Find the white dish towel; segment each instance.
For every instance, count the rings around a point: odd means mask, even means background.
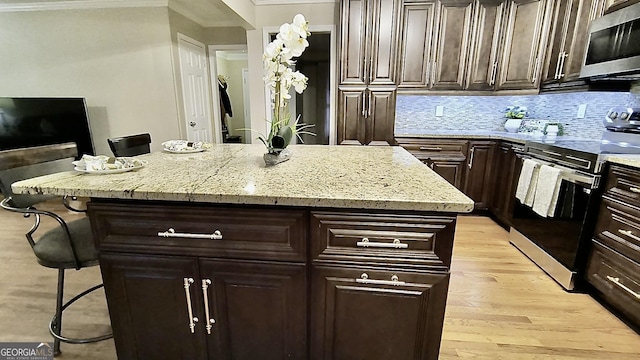
[[[546,165],[542,165],[539,172],[532,209],[539,215],[545,217],[553,217],[554,215],[560,189],[562,170]]]
[[[523,204],[530,206],[532,206],[533,203],[540,164],[532,159],[524,159],[516,191],[516,198]]]

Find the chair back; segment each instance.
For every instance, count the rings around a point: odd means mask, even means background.
[[[151,152],[150,148],[151,138],[149,133],[143,133],[145,134],[140,134],[122,137],[106,139],[113,154],[117,157],[130,156],[134,156],[149,153]]]
[[[77,155],[77,148],[75,143],[66,143],[0,151],[0,190],[5,198],[12,197],[14,206],[21,208],[25,208],[53,197],[54,196],[36,195],[19,195],[12,193],[11,186],[14,182],[43,175],[72,170],[73,168],[72,162]]]

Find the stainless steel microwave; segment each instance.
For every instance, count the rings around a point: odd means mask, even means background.
[[[583,65],[580,74],[580,78],[623,78],[640,79],[640,2],[593,20],[589,30],[589,38],[585,53]]]

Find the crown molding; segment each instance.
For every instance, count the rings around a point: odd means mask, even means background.
[[[150,7],[164,7],[168,6],[168,0],[81,0],[72,1],[69,0],[65,1],[49,1],[31,2],[4,4],[0,4],[0,12],[42,11],[47,10],[67,10],[90,9],[115,8]]]
[[[278,5],[301,4],[307,4],[328,3],[335,3],[340,1],[338,0],[251,0],[256,6],[265,5]]]

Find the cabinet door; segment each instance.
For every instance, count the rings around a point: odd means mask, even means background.
[[[470,90],[493,90],[496,79],[498,67],[498,52],[500,41],[502,20],[504,15],[505,4],[504,0],[477,0],[475,4],[474,19],[474,23],[470,45],[470,57],[468,63],[466,84],[466,88]]]
[[[516,162],[517,158],[511,144],[507,143],[502,143],[497,147],[492,168],[495,169],[492,173],[493,179],[493,192],[490,210],[502,225],[507,227],[511,226],[511,222],[515,189],[518,180],[515,176]]]
[[[365,103],[365,99],[366,88],[355,88],[353,89],[340,89],[338,92],[338,108],[339,114],[338,118],[337,139],[337,143],[340,144],[345,141],[357,141],[361,143],[365,140],[366,130],[366,124],[364,120]]]
[[[367,90],[368,102],[368,107],[365,122],[367,125],[367,135],[362,144],[368,144],[372,141],[385,141],[391,145],[394,144],[394,130],[395,118],[396,94],[395,90]]]
[[[449,278],[449,273],[425,273],[421,274],[389,270],[373,270],[362,267],[337,267],[314,265],[312,271],[311,310],[311,327],[312,331],[311,359],[392,359],[396,360],[437,359],[439,349]],[[391,280],[394,275],[398,278],[396,282]],[[366,282],[364,277],[374,282]]]
[[[341,12],[340,75],[340,84],[361,85],[366,85],[365,75],[366,69],[364,61],[366,57],[367,22],[369,21],[367,15],[367,0],[344,0],[342,3]]]
[[[395,85],[396,79],[397,42],[398,36],[399,6],[400,2],[393,0],[370,0],[369,15],[371,22],[368,41],[370,49],[368,56],[367,83],[371,85]]]
[[[428,88],[430,84],[431,42],[433,34],[435,6],[435,1],[420,1],[418,2],[403,2],[402,9],[402,17],[400,38],[399,71],[399,78],[398,87],[403,88]]]
[[[563,75],[562,80],[567,81],[577,80],[583,63],[589,35],[588,31],[592,20],[601,16],[602,10],[602,0],[576,0],[573,5],[570,19],[568,37],[568,45],[565,46],[565,52],[566,58],[560,71]]]
[[[473,200],[474,200],[476,209],[487,209],[491,194],[492,189],[491,184],[491,176],[493,155],[495,147],[495,143],[489,142],[471,142],[468,159],[465,183],[463,192]]]
[[[99,257],[118,358],[123,359],[207,359],[203,322],[194,322],[193,331],[190,325],[189,310],[194,318],[202,318],[202,306],[199,286],[197,282],[197,260],[185,258],[103,254]],[[185,284],[185,279],[193,279],[192,283]]]
[[[209,317],[215,321],[212,325],[210,334],[205,331],[208,345],[210,358],[221,359],[251,360],[256,359],[307,359],[306,296],[306,269],[304,264],[282,264],[252,261],[200,260],[201,280],[212,282],[206,289],[207,298],[205,303],[209,310]],[[203,325],[207,322],[206,312],[201,321]]]
[[[604,9],[604,13],[607,14],[611,12],[631,5],[640,2],[640,0],[605,0]]]
[[[472,28],[472,8],[473,0],[463,1],[450,1],[444,0],[438,4],[438,21],[435,39],[435,57],[431,66],[432,72],[432,88],[436,89],[453,90],[461,90],[464,86],[464,82],[466,66],[467,56],[469,50],[470,36]]]
[[[542,50],[547,38],[543,36],[548,30],[548,17],[544,15],[547,10],[547,0],[509,0],[504,25],[504,33],[497,85],[497,89],[537,89],[540,81],[541,65],[543,52]]]
[[[543,72],[543,83],[558,82],[561,64],[567,58],[564,56],[565,44],[567,40],[568,24],[572,9],[574,0],[556,1],[553,10],[553,17],[550,36],[549,45],[547,52],[547,58],[545,62],[545,68]],[[575,12],[573,22],[575,23]]]
[[[464,158],[456,160],[454,159],[439,159],[428,159],[425,163],[433,169],[437,173],[446,180],[457,188],[462,190],[464,169],[466,164]]]

